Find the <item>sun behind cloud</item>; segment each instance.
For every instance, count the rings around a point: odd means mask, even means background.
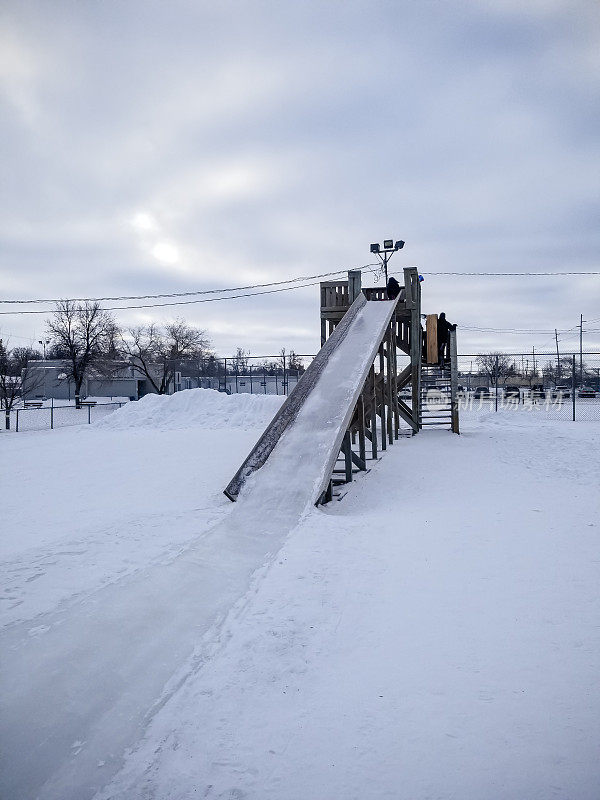
[[[177,247],[168,241],[159,241],[152,249],[152,256],[162,263],[169,265],[173,265],[177,263],[179,259],[179,251]]]

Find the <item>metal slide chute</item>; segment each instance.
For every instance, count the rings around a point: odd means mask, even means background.
[[[248,478],[268,462],[275,462],[282,485],[304,481],[310,489],[312,503],[317,502],[328,489],[330,478],[356,407],[374,360],[384,341],[390,334],[392,317],[396,307],[397,300],[368,301],[361,292],[356,298],[236,473],[224,491],[229,500],[236,501]],[[251,491],[255,491],[260,480],[260,473],[255,480]]]

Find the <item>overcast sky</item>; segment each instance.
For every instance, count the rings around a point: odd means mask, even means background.
[[[405,249],[393,257],[392,272],[416,264],[424,276],[424,312],[443,311],[460,326],[459,350],[553,348],[553,335],[495,335],[467,328],[573,328],[582,312],[590,328],[600,330],[600,278],[454,278],[429,275],[432,271],[582,271],[599,269],[599,162],[600,4],[594,0],[410,0],[355,2],[221,2],[194,0],[85,0],[32,2],[0,0],[0,126],[2,141],[0,232],[0,299],[147,294],[260,283],[370,263],[369,243],[390,237],[406,239]],[[276,352],[283,346],[314,353],[319,339],[317,287],[251,299],[117,313],[123,326],[180,316],[207,329],[219,354],[228,355],[240,344],[255,354]],[[43,335],[43,316],[0,316],[0,335],[20,346]],[[576,330],[561,335],[565,349],[579,346]],[[584,345],[600,349],[600,334],[585,334]]]

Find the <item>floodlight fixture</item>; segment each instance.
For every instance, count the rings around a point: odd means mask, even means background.
[[[370,252],[377,255],[381,262],[382,266],[382,271],[385,277],[386,285],[388,281],[388,261],[394,252],[403,248],[405,244],[403,240],[394,241],[393,239],[385,239],[383,242],[383,248],[377,243],[372,243],[370,246]]]

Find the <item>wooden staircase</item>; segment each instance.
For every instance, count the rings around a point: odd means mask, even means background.
[[[445,362],[441,365],[435,365],[423,363],[421,369],[421,380],[420,409],[421,425],[425,428],[437,428],[453,430],[452,399],[452,384],[450,363]]]

